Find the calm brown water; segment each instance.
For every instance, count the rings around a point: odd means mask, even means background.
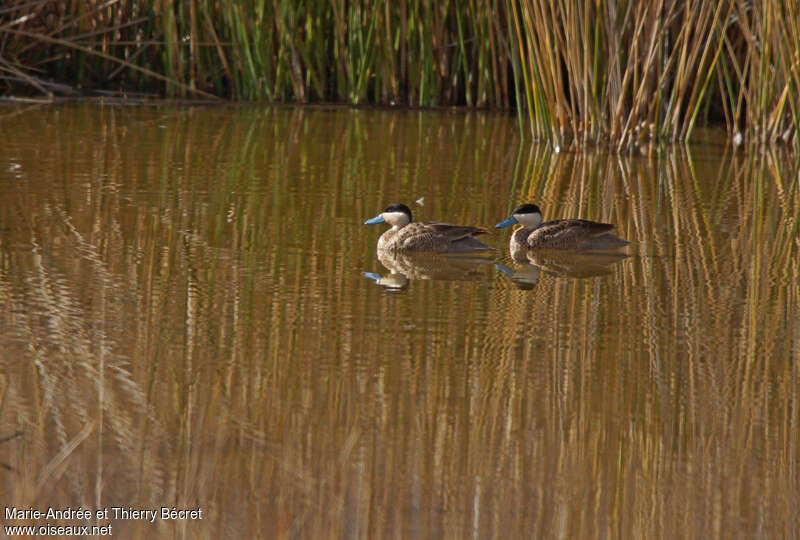
[[[0,506],[22,509],[109,508],[109,518],[8,520],[2,524],[111,525],[114,537],[243,538],[788,538],[800,536],[800,175],[799,156],[781,151],[734,153],[713,142],[634,157],[561,153],[520,143],[515,117],[495,114],[305,108],[135,108],[70,105],[54,107],[0,106]],[[498,254],[477,260],[434,257],[378,259],[373,248],[385,227],[361,224],[395,200],[409,204],[420,219],[492,226],[520,202],[538,202],[547,218],[580,217],[613,222],[633,244],[629,257],[615,260],[542,256],[523,263],[508,257],[508,230],[486,237]],[[147,521],[113,518],[113,508],[200,508],[204,519]],[[362,273],[384,275],[377,284]]]

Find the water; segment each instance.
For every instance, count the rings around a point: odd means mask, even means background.
[[[502,114],[297,108],[209,108],[127,107],[74,104],[54,107],[3,106],[0,112],[0,426],[0,504],[22,508],[79,507],[111,512],[89,520],[11,520],[18,524],[111,525],[116,537],[448,537],[776,538],[800,536],[800,474],[798,470],[798,361],[800,357],[800,213],[798,156],[780,149],[733,153],[713,131],[691,148],[648,149],[634,157],[550,152],[519,140],[515,117]],[[390,202],[406,202],[418,218],[491,227],[522,201],[539,203],[546,218],[580,217],[616,223],[620,235],[633,242],[627,258],[510,257],[507,229],[484,236],[498,253],[475,260],[435,257],[378,259],[373,246],[385,227],[362,225]],[[200,508],[203,520],[113,519],[114,508]]]

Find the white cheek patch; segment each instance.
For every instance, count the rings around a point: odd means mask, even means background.
[[[533,228],[537,228],[541,224],[542,218],[540,213],[531,213],[527,214],[514,214],[514,218],[520,223],[526,227]]]
[[[410,220],[409,219],[408,215],[402,212],[384,212],[380,215],[382,215],[386,222],[393,226],[400,226],[408,224]]]

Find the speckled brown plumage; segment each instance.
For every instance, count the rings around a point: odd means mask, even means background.
[[[565,219],[546,222],[535,228],[520,227],[513,232],[511,239],[512,246],[516,244],[535,249],[540,248],[573,250],[594,249],[610,249],[628,244],[628,242],[610,233],[615,228],[613,224],[601,223],[580,219]]]
[[[378,250],[418,251],[439,252],[473,252],[494,249],[474,237],[486,233],[486,230],[478,227],[455,225],[438,222],[413,222],[400,228],[392,228],[382,234],[378,242]]]

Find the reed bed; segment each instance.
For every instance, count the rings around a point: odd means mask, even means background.
[[[62,0],[12,0],[0,8],[0,77],[6,94],[26,87],[47,95],[79,95],[87,92],[129,97],[156,96],[277,102],[325,102],[418,106],[459,105],[518,110],[524,134],[557,147],[603,145],[622,151],[650,142],[686,141],[697,124],[724,123],[734,144],[788,142],[797,145],[800,116],[800,1],[720,0],[575,2],[532,0],[477,0],[454,2],[364,0],[358,2],[311,0],[302,3],[286,0],[230,2],[203,0],[148,2],[117,0],[82,2]]]
[[[292,1],[285,0],[230,2],[207,0],[140,2],[117,0],[90,2],[13,0],[0,10],[0,66],[7,87],[23,82],[43,92],[69,92],[80,86],[146,92],[176,97],[220,96],[238,100],[290,101],[294,102],[327,101],[425,106],[458,104],[509,108],[513,101],[507,40],[500,24],[503,3],[499,0],[480,0],[476,2]],[[69,81],[69,86],[49,82],[50,78]]]
[[[764,2],[687,0],[682,2],[544,2],[523,0],[513,14],[525,87],[526,108],[531,133],[556,145],[608,142],[621,151],[646,141],[682,141],[688,138],[697,122],[723,120],[733,141],[775,142],[780,139],[797,143],[799,70],[798,65],[798,2]]]

